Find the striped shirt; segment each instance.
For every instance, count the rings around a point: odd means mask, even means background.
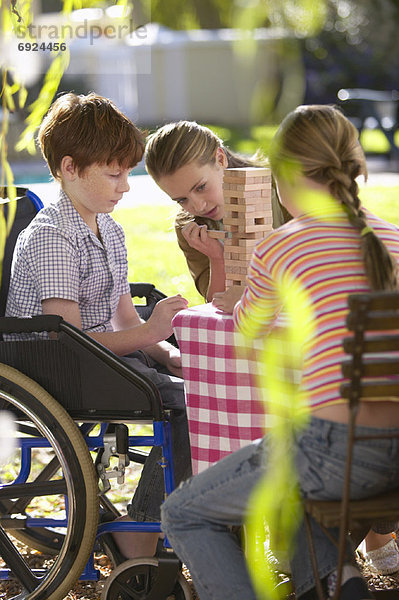
[[[42,301],[51,298],[70,300],[79,303],[83,331],[112,331],[111,320],[115,314],[121,295],[129,293],[127,274],[128,265],[124,234],[121,226],[108,214],[97,214],[97,222],[101,237],[101,242],[75,209],[67,195],[62,190],[58,201],[41,210],[26,229],[19,235],[14,252],[6,313],[6,316],[22,317],[42,314]]]
[[[347,296],[352,293],[369,292],[370,288],[366,275],[360,247],[361,238],[344,213],[330,207],[328,215],[307,214],[298,217],[271,233],[257,245],[249,267],[248,286],[241,301],[235,308],[234,316],[237,327],[250,338],[264,336],[272,329],[276,318],[285,305],[280,291],[294,285],[305,292],[313,328],[306,330],[306,323],[300,324],[304,331],[311,331],[303,344],[303,366],[301,382],[301,390],[312,408],[344,402],[339,393],[339,386],[342,381],[341,364],[344,357],[342,341],[349,333],[345,325],[347,311]],[[399,229],[366,211],[369,224],[399,263]]]

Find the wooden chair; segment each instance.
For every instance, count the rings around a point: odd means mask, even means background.
[[[356,436],[355,425],[360,400],[370,398],[381,400],[399,399],[399,292],[372,292],[374,293],[350,295],[348,299],[349,309],[347,320],[347,328],[354,333],[343,341],[344,351],[349,355],[342,364],[343,376],[349,380],[341,385],[341,395],[348,400],[350,411],[346,469],[342,501],[325,501],[305,500],[305,522],[310,553],[319,599],[324,600],[323,593],[317,567],[317,559],[312,541],[309,514],[320,524],[328,536],[332,539],[326,528],[339,527],[338,549],[338,581],[334,599],[339,598],[339,593],[345,556],[347,533],[351,533],[355,548],[365,536],[371,525],[380,520],[392,522],[392,525],[399,520],[399,489],[363,500],[353,501],[349,499],[349,493],[353,444],[360,440],[391,437],[388,433],[375,436]],[[376,597],[399,598],[399,590],[388,590],[378,591],[372,590]]]

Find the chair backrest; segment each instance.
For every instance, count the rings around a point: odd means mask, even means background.
[[[6,305],[10,279],[12,258],[17,238],[20,232],[27,227],[36,214],[43,206],[39,197],[31,191],[25,188],[17,187],[17,207],[15,216],[12,227],[6,241],[3,260],[1,265],[2,271],[0,290],[0,316],[4,316]],[[9,208],[7,198],[7,188],[0,188],[0,198],[4,199],[3,209],[5,217],[7,218]]]
[[[347,322],[348,329],[353,331],[353,336],[345,338],[343,346],[345,352],[349,355],[342,365],[342,373],[349,381],[341,384],[341,393],[343,397],[348,399],[351,406],[355,405],[363,398],[399,398],[399,292],[372,292],[374,293],[350,295],[348,299],[349,311]]]

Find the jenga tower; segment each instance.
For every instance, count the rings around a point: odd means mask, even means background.
[[[224,238],[224,251],[226,282],[226,288],[236,285],[245,285],[248,268],[254,247],[272,228],[271,183],[271,172],[269,168],[245,167],[226,169],[224,173],[223,189],[224,195],[224,215],[223,220],[225,233]],[[219,232],[210,231],[209,234],[220,234],[213,237],[222,237]]]

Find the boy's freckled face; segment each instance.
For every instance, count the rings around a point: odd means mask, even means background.
[[[115,162],[108,165],[100,165],[95,163],[86,168],[83,173],[77,175],[73,182],[70,182],[65,190],[70,197],[75,207],[84,219],[86,215],[88,216],[100,213],[108,213],[112,212],[117,204],[121,199],[124,193],[130,189],[128,182],[128,176],[131,170],[122,167]]]

